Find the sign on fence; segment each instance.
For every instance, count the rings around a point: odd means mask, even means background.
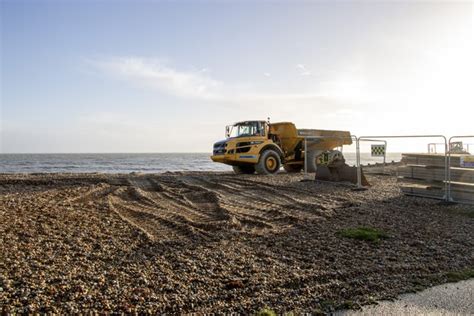
[[[371,145],[371,156],[380,157],[386,156],[385,155],[385,145]]]

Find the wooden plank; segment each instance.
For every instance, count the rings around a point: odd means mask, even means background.
[[[401,189],[404,194],[409,195],[418,196],[429,197],[441,199],[445,196],[444,190],[436,187],[425,186],[413,185],[409,185],[405,186],[402,186]],[[474,194],[471,192],[465,192],[454,190],[451,191],[451,196],[454,201],[461,202],[474,203]]]
[[[429,166],[444,167],[445,165],[444,156],[442,157],[402,157],[402,163],[406,164],[423,165]],[[451,159],[451,161],[450,166],[455,167],[459,167],[460,165],[460,160],[458,159]]]
[[[412,156],[421,157],[444,157],[444,153],[418,153],[414,152],[416,153],[402,153],[402,155]],[[469,154],[462,154],[456,153],[458,154],[452,153],[451,156],[454,157],[459,157],[464,156]]]
[[[397,168],[397,175],[405,178],[420,179],[430,181],[445,181],[445,172],[444,168],[435,167],[431,166],[415,165],[407,165],[405,166],[401,166]],[[474,169],[451,167],[451,180],[457,182],[474,183]]]
[[[406,178],[398,178],[402,186],[407,185],[421,187],[423,187],[434,190],[443,190],[445,185],[444,181],[437,181],[429,182],[425,180],[414,179]],[[474,194],[474,184],[472,183],[455,182],[451,182],[451,191],[455,191],[469,193]]]
[[[424,154],[406,153],[402,153],[402,163],[408,164],[432,166],[441,167],[445,167],[445,158],[444,154]],[[451,154],[451,160],[450,167],[461,167],[460,165],[461,161],[460,157],[465,156],[472,156],[465,154]]]

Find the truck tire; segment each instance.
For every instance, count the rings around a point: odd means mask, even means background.
[[[276,151],[271,149],[268,149],[261,153],[260,158],[258,162],[255,166],[255,169],[258,174],[262,174],[266,175],[270,174],[274,174],[278,172],[281,166],[281,162],[279,154]]]
[[[252,165],[247,165],[243,166],[233,166],[233,170],[235,174],[251,174],[255,173],[255,167]]]
[[[285,164],[283,167],[286,172],[289,173],[297,173],[301,171],[303,167],[303,165],[297,164]]]

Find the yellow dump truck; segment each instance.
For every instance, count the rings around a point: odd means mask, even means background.
[[[235,173],[251,174],[255,172],[259,174],[273,174],[279,171],[282,165],[287,172],[300,172],[303,168],[307,157],[306,167],[308,172],[317,172],[323,179],[332,180],[348,180],[352,182],[356,181],[356,169],[346,166],[342,153],[335,148],[345,145],[350,145],[352,141],[350,131],[339,131],[312,129],[297,129],[293,123],[289,122],[270,123],[266,121],[242,121],[226,127],[226,139],[215,143],[213,147],[213,154],[210,158],[215,162],[225,163],[232,166]],[[307,140],[305,149],[305,136]]]

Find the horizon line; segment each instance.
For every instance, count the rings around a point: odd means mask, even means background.
[[[46,155],[51,154],[49,155],[60,154],[208,154],[212,155],[212,152],[10,152],[6,153],[0,153],[0,155]],[[405,152],[389,152],[386,154],[400,154]],[[343,153],[356,153],[356,151],[343,151]],[[361,151],[361,153],[372,153],[369,151]]]

